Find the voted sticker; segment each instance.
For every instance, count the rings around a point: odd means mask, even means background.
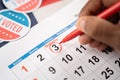
[[[27,13],[31,12],[40,7],[40,6],[42,2],[42,0],[3,0],[4,5],[9,9],[13,10],[18,12]]]
[[[31,24],[29,17],[25,14],[21,13],[18,13],[11,10],[5,9],[7,10],[1,10],[0,13],[0,40],[3,41],[11,41],[22,38],[23,37],[29,32]]]

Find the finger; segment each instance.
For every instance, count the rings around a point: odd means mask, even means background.
[[[106,0],[102,0],[103,5],[105,5],[105,7],[108,7],[119,1],[120,1],[120,0],[108,0],[110,1]]]
[[[89,44],[92,48],[96,48],[100,46],[100,42],[94,40],[89,43]]]
[[[84,45],[90,43],[92,39],[87,35],[81,35],[79,38],[79,42]]]
[[[101,43],[97,48],[97,49],[101,51],[105,49],[106,47],[107,49],[107,45]]]
[[[120,1],[120,0],[108,0],[110,1],[106,0],[96,0],[98,1],[94,0],[89,0],[87,3],[82,9],[79,15],[79,17],[89,15],[96,15],[102,11],[106,8],[110,7],[110,6],[119,1]]]
[[[82,9],[79,15],[79,17],[89,15],[94,15],[100,12],[101,6],[101,0],[96,0],[98,1],[94,0],[89,0],[87,3]],[[96,6],[96,7],[95,8],[95,6]]]
[[[120,28],[118,26],[111,23],[105,20],[95,17],[89,16],[85,16],[87,17],[82,17],[77,21],[76,26],[89,36],[94,39],[98,41],[99,42],[101,42],[113,47],[119,46],[120,39],[119,34],[120,36]]]

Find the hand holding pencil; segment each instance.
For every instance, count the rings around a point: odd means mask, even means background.
[[[80,18],[78,20],[76,24],[77,28],[83,32],[85,33],[81,35],[79,39],[80,43],[85,44],[90,44],[91,47],[96,48],[100,50],[102,50],[106,48],[108,46],[110,46],[120,53],[120,29],[119,18],[119,14],[117,13],[111,17],[107,20],[101,19],[102,17],[103,16],[99,17],[100,16],[99,14],[96,18],[96,15],[103,11],[107,8],[113,5],[114,4],[119,3],[119,7],[120,5],[120,0],[96,0],[98,1],[94,0],[89,0],[87,4],[84,7],[80,13]],[[104,13],[103,15],[105,15]],[[108,13],[107,15],[109,15]]]
[[[79,39],[80,41],[80,43],[85,44],[89,44],[91,47],[96,48],[100,50],[102,50],[108,46],[110,46],[116,50],[116,51],[120,53],[120,27],[119,18],[119,14],[117,13],[113,16],[107,20],[104,20],[97,17],[94,17],[95,14],[99,13],[100,10],[105,10],[101,8],[103,7],[103,6],[107,8],[108,7],[109,7],[115,3],[118,2],[120,2],[120,0],[100,0],[102,1],[98,0],[99,1],[93,0],[89,0],[88,4],[84,7],[80,14],[80,17],[77,22],[76,25],[80,30],[80,27],[85,34],[81,35]],[[97,7],[94,7],[95,6]],[[85,17],[82,17],[83,16]],[[110,20],[112,21],[109,21]]]

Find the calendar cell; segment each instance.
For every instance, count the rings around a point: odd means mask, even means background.
[[[72,46],[70,46],[66,45],[67,49],[73,53],[80,59],[86,55],[87,55],[93,50],[87,45],[82,45],[76,40],[73,44],[72,42]]]
[[[80,61],[77,62],[69,68],[67,70],[70,75],[73,76],[73,79],[78,80],[84,80],[87,76],[91,74],[93,72],[87,67],[86,66],[86,65]]]
[[[97,49],[94,49],[95,51],[107,61],[107,60],[111,59],[111,56],[112,58],[115,54],[115,53],[112,48],[109,47],[107,48],[106,49],[102,51],[98,51]]]
[[[93,51],[87,55],[80,60],[84,62],[82,63],[84,63],[93,71],[94,71],[98,68],[105,63],[105,61],[102,57],[98,55],[99,54],[94,51]]]
[[[41,71],[36,71],[34,72],[30,75],[25,78],[25,80],[46,80],[47,79],[43,74]]]
[[[55,42],[51,44],[50,44],[49,48],[51,52],[56,53],[60,53],[62,49],[62,45],[59,43]]]
[[[32,73],[36,70],[36,67],[31,63],[29,59],[27,59],[23,61],[13,68],[12,71],[22,80],[24,80],[24,78]]]
[[[44,65],[45,66],[39,69],[39,70],[43,72],[44,75],[45,73],[45,75],[48,79],[53,80],[59,75],[63,72],[65,72],[63,70],[57,62],[53,59],[52,58],[49,62]]]
[[[95,73],[90,74],[89,76],[87,76],[85,80],[101,80],[98,76],[97,77]]]
[[[65,68],[66,69],[70,68],[72,66],[70,65],[74,65],[76,62],[80,61],[79,60],[74,54],[69,51],[68,51],[64,52],[64,53],[60,55],[55,58],[56,61],[60,63],[59,64]]]
[[[38,68],[43,67],[43,65],[51,59],[51,58],[48,52],[44,50],[46,49],[44,47],[40,49],[30,56],[29,57],[30,61]]]
[[[47,52],[49,52],[49,53],[51,57],[56,57],[62,54],[67,51],[67,48],[64,45],[60,44],[58,42],[50,42],[47,46],[47,47],[45,47]],[[50,43],[51,43],[51,44]],[[50,45],[49,44],[50,44]]]
[[[70,73],[64,72],[63,73],[58,76],[57,76],[55,80],[75,80],[68,74]]]
[[[118,71],[115,69],[114,70],[114,66],[113,68],[110,64],[107,63],[105,64],[95,71],[96,75],[98,76],[103,80],[116,80],[116,78],[120,75]]]
[[[120,55],[117,53],[114,54],[116,55],[112,57],[108,62],[109,63],[118,71],[120,72]]]

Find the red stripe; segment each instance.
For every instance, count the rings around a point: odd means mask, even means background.
[[[56,2],[60,1],[62,0],[43,0],[42,3],[41,7],[46,6],[48,5]]]
[[[5,29],[1,27],[0,28],[0,39],[5,40],[11,40],[21,37],[19,35]],[[3,33],[4,33],[4,34],[3,35]],[[11,37],[10,38],[10,36],[11,36]]]

